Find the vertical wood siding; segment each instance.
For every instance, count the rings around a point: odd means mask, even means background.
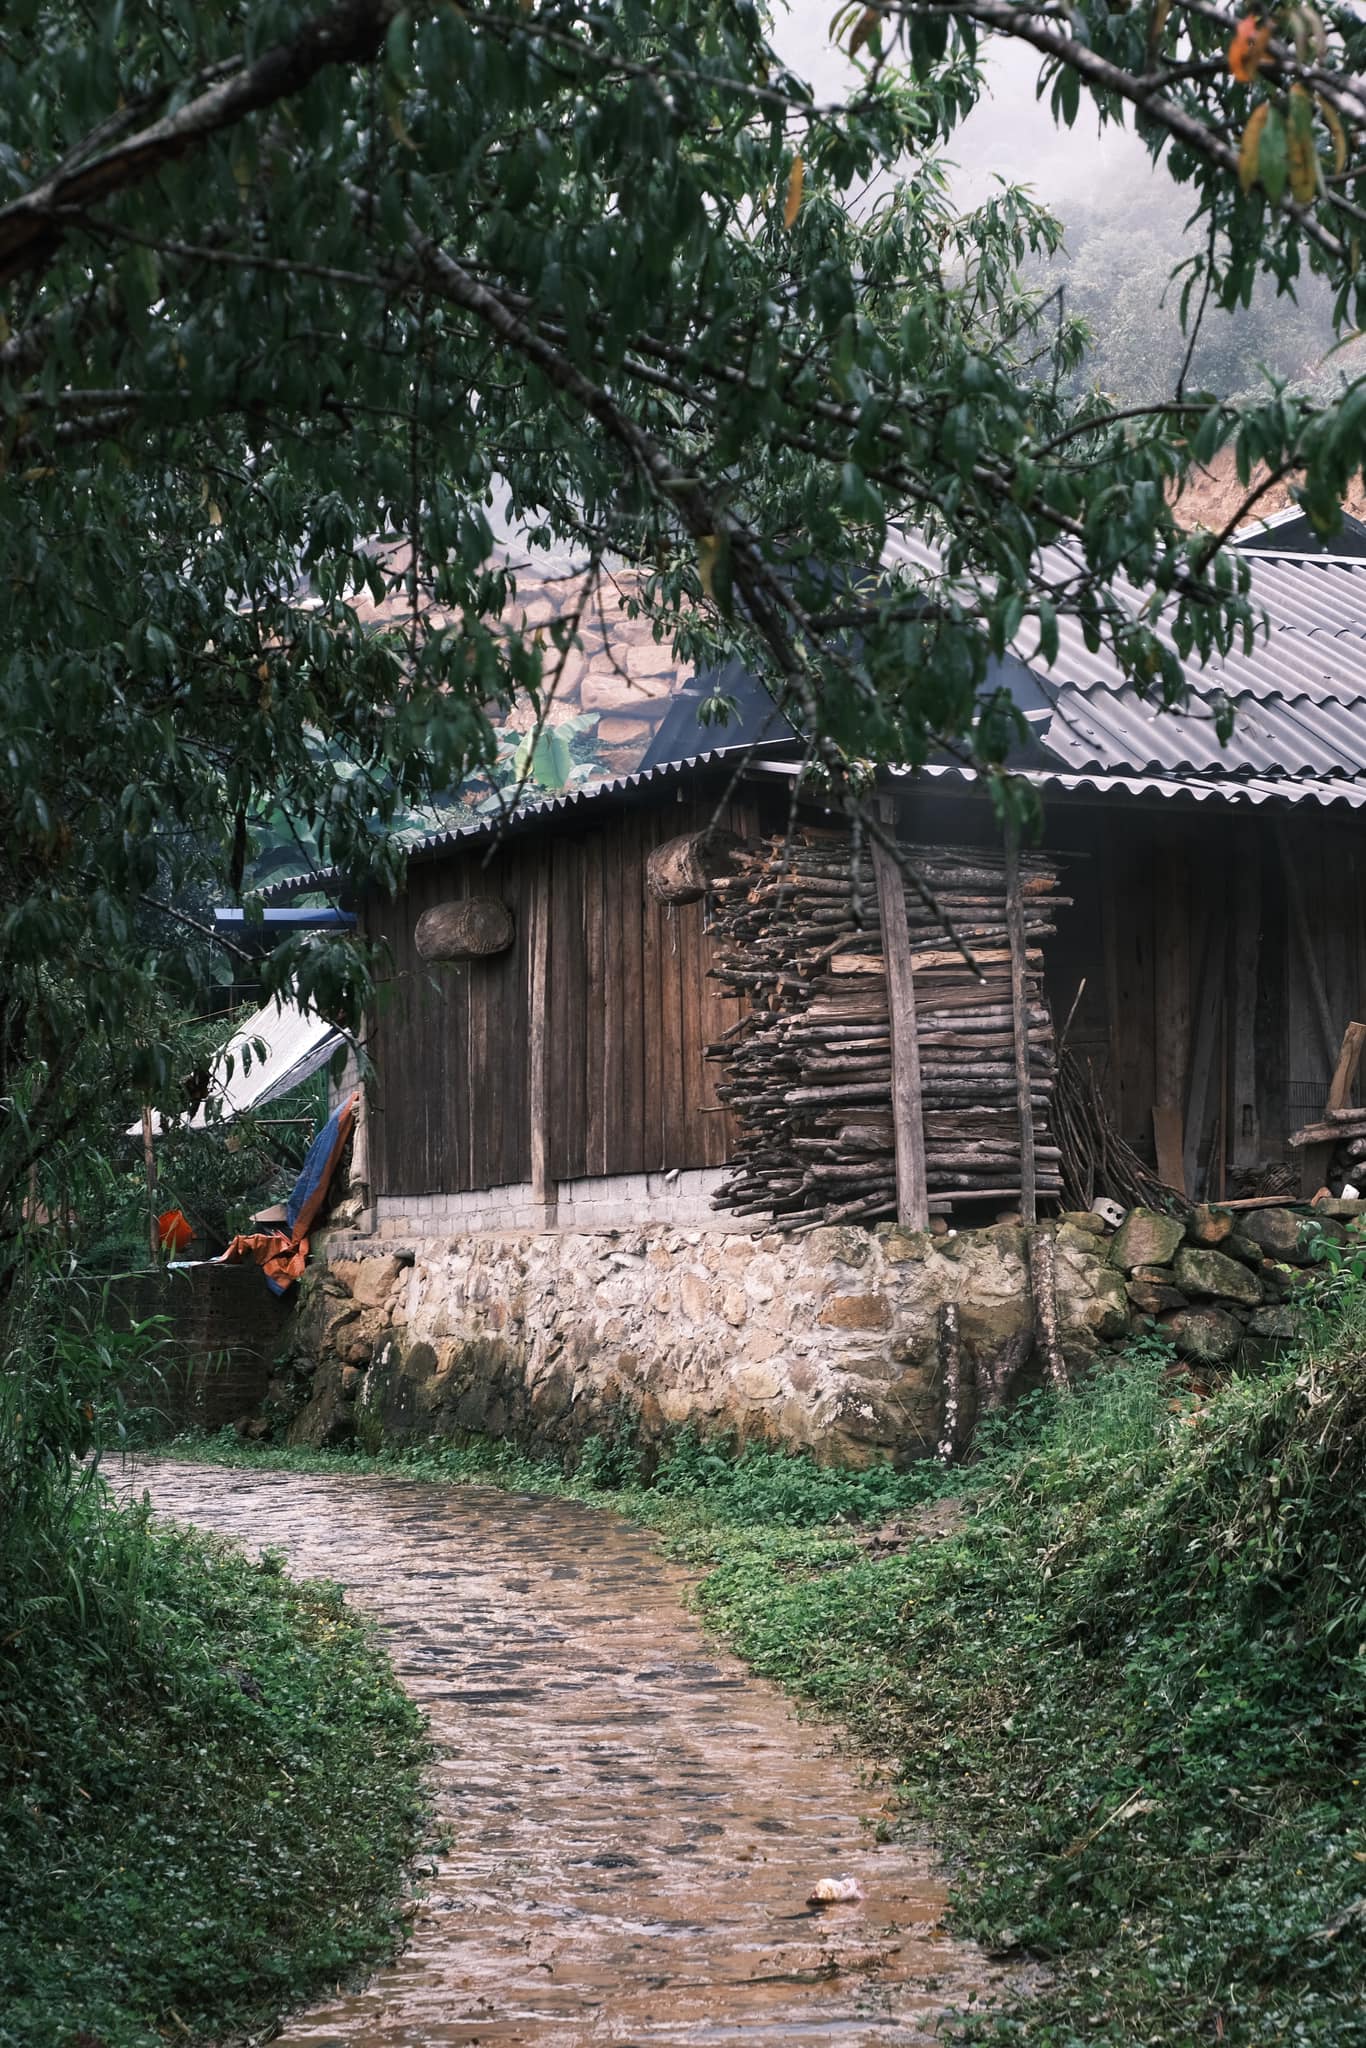
[[[1077,806],[1045,797],[1045,844],[1059,857],[1065,892],[1074,902],[1044,946],[1048,994],[1059,1027],[1085,982],[1070,1034],[1072,1048],[1092,1061],[1116,1127],[1151,1160],[1160,1053],[1171,1059],[1182,1029],[1186,1039],[1185,1107],[1204,1102],[1203,1129],[1195,1138],[1201,1162],[1208,1158],[1220,1101],[1227,1088],[1230,1161],[1245,1128],[1260,1159],[1285,1157],[1288,1134],[1321,1114],[1331,1067],[1308,984],[1287,893],[1275,826],[1278,814],[1298,872],[1311,948],[1319,964],[1336,1035],[1353,1019],[1366,1019],[1366,819],[1317,806],[1211,808],[1110,798]],[[916,798],[910,825],[917,840],[1000,844],[1000,831],[982,800],[934,794]],[[1222,994],[1218,1024],[1201,1034],[1201,1014]],[[1174,1031],[1167,990],[1188,1026]]]
[[[530,1170],[527,1025],[529,916],[539,888],[548,896],[551,1036],[549,1170],[554,1179],[723,1164],[729,1149],[728,1118],[720,1111],[705,1047],[735,1022],[740,1006],[707,978],[711,952],[701,904],[661,907],[646,892],[648,852],[664,840],[709,822],[710,804],[667,804],[651,810],[625,810],[586,830],[560,827],[511,842],[486,862],[480,852],[413,864],[404,897],[367,907],[366,929],[387,942],[392,964],[372,1032],[372,1173],[378,1194],[454,1193],[525,1180]],[[496,895],[513,913],[516,937],[510,951],[489,961],[432,965],[418,958],[412,935],[421,912],[439,902],[482,894]],[[745,830],[748,815],[733,807],[731,829]]]
[[[653,846],[709,821],[710,804],[663,802],[512,841],[486,862],[480,852],[414,864],[404,899],[369,906],[366,928],[388,940],[393,969],[373,1034],[372,1169],[378,1193],[453,1193],[527,1179],[530,1169],[527,1023],[529,914],[539,888],[549,899],[550,1058],[549,1169],[554,1179],[724,1164],[732,1138],[704,1049],[735,1021],[740,1005],[716,992],[703,904],[664,908],[646,893],[644,867]],[[1305,979],[1270,812],[1185,812],[1114,804],[1049,808],[1046,834],[1074,903],[1045,947],[1050,998],[1060,1025],[1084,980],[1070,1043],[1093,1060],[1118,1129],[1150,1157],[1160,1057],[1173,1060],[1171,1008],[1187,1018],[1185,1104],[1204,1103],[1203,1160],[1225,1086],[1233,1140],[1244,1120],[1254,1124],[1261,1156],[1281,1156],[1289,1132],[1321,1108],[1330,1065]],[[1283,814],[1336,1031],[1366,1014],[1366,825],[1307,805]],[[415,954],[412,929],[423,910],[444,899],[490,893],[512,910],[517,936],[510,952],[490,961],[428,967]],[[997,842],[999,834],[985,804],[936,797],[917,806],[915,837],[951,843]],[[752,835],[759,824],[749,805],[732,807],[731,828]],[[1246,1117],[1237,1081],[1255,1079],[1255,1118]],[[1200,1030],[1223,975],[1220,1026]]]

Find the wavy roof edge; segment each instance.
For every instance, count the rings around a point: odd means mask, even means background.
[[[1123,795],[1238,807],[1281,803],[1366,809],[1366,773],[1354,778],[1166,776],[1020,766],[1009,772],[1038,789],[1068,795]],[[561,815],[591,811],[635,790],[677,782],[697,770],[737,765],[735,755],[748,757],[757,769],[776,774],[794,774],[800,764],[766,755],[762,749],[715,750],[631,773],[584,788],[555,793],[496,818],[482,819],[425,836],[409,852],[426,858],[492,840],[502,833],[516,834]],[[336,886],[341,872],[334,865],[272,882],[261,894],[267,905],[284,897]],[[930,763],[919,769],[892,767],[885,771],[896,780],[924,777],[933,783],[957,782],[971,789],[982,781],[977,771],[954,764]]]
[[[551,793],[491,816],[436,830],[417,839],[409,848],[410,855],[429,856],[497,838],[501,833],[518,833],[556,815],[595,808],[599,803],[647,786],[667,784],[699,769],[736,765],[736,758],[761,760],[776,746],[790,747],[790,740],[709,750],[688,757],[643,768],[596,783]],[[310,892],[336,884],[341,874],[335,864],[271,881],[261,893],[263,903],[271,904],[284,896]]]

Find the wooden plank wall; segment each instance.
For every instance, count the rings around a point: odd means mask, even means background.
[[[550,898],[550,1175],[556,1179],[724,1164],[731,1135],[703,1049],[734,1021],[739,1007],[711,983],[703,905],[663,908],[646,894],[645,863],[654,844],[708,822],[711,804],[664,802],[511,842],[486,864],[478,853],[414,865],[405,899],[371,909],[368,926],[389,940],[394,971],[375,1028],[371,1137],[373,1178],[378,1193],[454,1193],[529,1177],[526,932],[538,888]],[[1163,1084],[1203,1117],[1195,1148],[1207,1157],[1221,1100],[1227,1103],[1230,1156],[1281,1157],[1288,1133],[1319,1109],[1331,1066],[1305,979],[1270,811],[1205,812],[1111,802],[1049,808],[1045,842],[1060,855],[1066,892],[1074,901],[1046,948],[1049,995],[1060,1026],[1084,982],[1071,1031],[1072,1048],[1093,1060],[1118,1129],[1151,1158],[1153,1107]],[[1366,1015],[1366,856],[1362,822],[1305,805],[1282,815],[1335,1028]],[[497,960],[429,969],[415,956],[411,932],[422,909],[456,895],[495,893],[513,910],[519,941]],[[901,828],[913,837],[952,843],[1000,843],[989,809],[979,800],[933,796],[906,805]],[[760,824],[749,802],[731,807],[731,828],[752,835]]]
[[[556,1179],[723,1164],[730,1147],[729,1121],[715,1098],[716,1069],[705,1060],[705,1047],[735,1021],[740,1006],[709,982],[710,948],[701,904],[664,907],[645,888],[645,861],[656,843],[709,822],[712,804],[670,804],[621,811],[589,829],[568,827],[510,842],[485,864],[479,853],[415,863],[403,899],[370,907],[366,927],[389,942],[393,970],[374,1024],[371,1140],[373,1185],[379,1194],[445,1194],[525,1180],[530,1170],[527,1051],[527,935],[537,890],[549,895],[550,1042],[549,1172]],[[512,909],[518,937],[509,953],[489,961],[429,966],[417,958],[411,937],[418,916],[435,902],[477,894],[495,894]],[[726,821],[739,832],[755,828],[750,810],[733,805]]]
[[[367,907],[367,931],[388,943],[391,970],[384,982],[369,1044],[376,1071],[370,1086],[371,1173],[376,1193],[446,1193],[526,1179],[530,1164],[527,1116],[527,954],[520,937],[528,930],[536,864],[521,847],[507,850],[486,870],[476,858],[414,864],[403,898]],[[519,941],[506,953],[486,961],[435,965],[421,961],[413,943],[414,928],[423,911],[442,901],[487,894],[499,897],[512,910]]]
[[[1109,1111],[1124,1136],[1150,1157],[1153,1109],[1166,1073],[1180,1073],[1183,1108],[1203,1125],[1192,1139],[1202,1159],[1208,1155],[1221,1102],[1227,1111],[1229,1165],[1281,1158],[1289,1132],[1319,1112],[1332,1068],[1308,985],[1287,894],[1273,816],[1267,809],[1197,814],[1113,807],[1104,816],[1093,810],[1051,813],[1048,840],[1063,853],[1066,889],[1076,902],[1047,951],[1050,995],[1060,1022],[1083,975],[1088,983],[1072,1034],[1073,1047],[1090,1056],[1102,1078]],[[1337,1035],[1366,1005],[1366,881],[1361,824],[1307,805],[1282,816],[1305,902],[1308,942],[1320,964]]]
[[[1152,1111],[1163,1085],[1181,1094],[1183,1113],[1198,1112],[1202,1127],[1192,1140],[1202,1165],[1210,1153],[1221,1102],[1227,1107],[1229,1168],[1284,1157],[1289,1132],[1321,1111],[1331,1067],[1302,963],[1271,806],[1210,809],[1115,797],[1088,804],[1046,803],[1045,844],[1059,855],[1065,892],[1074,902],[1045,948],[1048,993],[1059,1028],[1081,990],[1069,1038],[1073,1049],[1093,1062],[1117,1128],[1150,1160],[1153,1147]],[[1278,811],[1300,881],[1311,946],[1320,965],[1335,1032],[1366,1013],[1366,820],[1308,804]],[[906,830],[920,840],[1000,845],[999,830],[980,798],[936,796],[915,799]]]
[[[739,1006],[709,982],[710,951],[701,904],[664,907],[645,890],[646,859],[655,844],[708,822],[711,807],[694,805],[624,812],[602,829],[552,842],[551,979],[553,1014],[564,1041],[553,1049],[551,1169],[557,1179],[723,1164],[729,1147],[729,1123],[715,1097],[716,1072],[703,1050],[735,1020]],[[734,812],[731,829],[745,830],[747,818]]]

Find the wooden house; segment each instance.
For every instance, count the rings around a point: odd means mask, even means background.
[[[622,1227],[646,1220],[753,1228],[757,1219],[712,1206],[744,1136],[725,1100],[726,1063],[707,1056],[740,1022],[750,997],[716,973],[726,941],[714,891],[666,902],[649,886],[650,855],[685,834],[720,828],[751,849],[786,834],[797,749],[748,696],[746,728],[696,727],[697,688],[683,683],[642,622],[620,622],[626,645],[588,647],[554,715],[574,725],[575,781],[504,811],[488,789],[419,841],[404,896],[360,905],[366,929],[389,948],[390,982],[373,1024],[364,1174],[378,1231]],[[1002,673],[1032,734],[1015,767],[1040,788],[1059,901],[1036,948],[1054,1031],[1094,1086],[1109,1131],[1152,1174],[1209,1198],[1300,1185],[1292,1133],[1321,1114],[1346,1024],[1366,1013],[1366,562],[1356,553],[1322,554],[1293,523],[1255,537],[1253,598],[1269,614],[1269,634],[1198,678],[1190,707],[1170,713],[1143,702],[1068,624],[1051,671],[1014,660]],[[1002,859],[999,825],[974,778],[947,761],[883,784],[899,839]],[[486,948],[432,939],[444,907],[485,903],[508,913]],[[999,1177],[962,1195],[962,1220],[990,1220],[1019,1187]],[[838,827],[815,802],[799,810],[816,839]],[[1220,696],[1234,706],[1233,737],[1221,743],[1214,716]],[[1034,1050],[1035,1068],[1056,1074],[1056,1041]],[[1093,1191],[1133,1194],[1107,1185],[1101,1158]],[[1044,1174],[1040,1199],[1064,1192]]]

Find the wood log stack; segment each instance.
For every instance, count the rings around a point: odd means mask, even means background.
[[[1366,1107],[1349,1107],[1328,1112],[1323,1121],[1305,1127],[1289,1136],[1289,1145],[1297,1150],[1321,1146],[1322,1154],[1316,1176],[1331,1186],[1350,1181],[1359,1185],[1366,1176]]]
[[[876,888],[867,851],[854,854],[848,834],[806,830],[733,855],[734,872],[713,883],[714,975],[753,1006],[709,1053],[727,1069],[717,1091],[742,1128],[736,1158],[714,1204],[791,1228],[896,1215],[896,1167],[892,1120],[890,1027]],[[1020,1137],[1004,860],[988,849],[915,846],[904,851],[935,900],[932,907],[909,882],[904,890],[913,962],[929,1206],[940,1214],[962,1201],[1015,1201],[1020,1193]],[[1041,944],[1067,900],[1058,894],[1056,868],[1043,854],[1020,858],[1026,944],[1025,1010],[1039,1195],[1061,1192],[1060,1154],[1048,1125],[1056,1062],[1051,1018],[1043,993]],[[946,928],[946,919],[973,957],[975,972]]]

